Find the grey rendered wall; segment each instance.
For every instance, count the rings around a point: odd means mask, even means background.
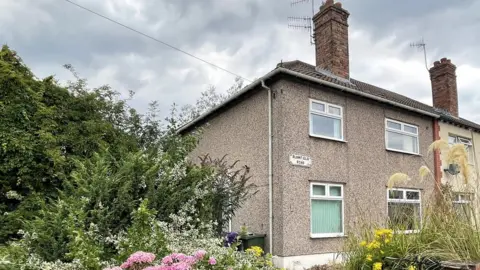
[[[250,167],[251,177],[250,182],[257,185],[258,193],[248,200],[233,219],[232,226],[233,230],[239,231],[241,225],[245,224],[251,232],[268,234],[268,106],[267,91],[264,89],[255,89],[253,94],[244,98],[224,111],[210,118],[207,122],[202,125],[203,131],[197,148],[191,153],[190,157],[195,160],[199,156],[208,154],[214,158],[220,158],[227,154],[227,158],[231,163],[239,159],[238,167],[245,165]]]
[[[405,172],[414,180],[405,187],[423,188],[422,198],[430,197],[433,187],[433,180],[419,183],[418,178],[418,168],[425,164],[433,169],[433,156],[427,156],[428,147],[432,141],[432,119],[405,111],[400,111],[390,107],[352,96],[336,90],[321,86],[312,86],[281,80],[274,84],[273,89],[277,91],[275,102],[277,117],[282,119],[274,124],[277,129],[274,152],[276,158],[274,162],[275,173],[279,181],[274,188],[274,200],[282,205],[275,205],[275,223],[279,222],[281,228],[275,254],[282,256],[293,256],[340,251],[343,244],[343,238],[314,239],[310,238],[310,212],[309,185],[311,181],[344,183],[345,229],[347,233],[365,222],[383,222],[387,216],[386,188],[388,177],[397,172]],[[343,106],[344,120],[344,137],[347,142],[341,142],[309,137],[309,98],[316,99]],[[384,122],[386,117],[419,126],[420,157],[386,150]],[[288,156],[292,154],[300,154],[310,156],[314,162],[311,168],[294,167],[288,163]]]

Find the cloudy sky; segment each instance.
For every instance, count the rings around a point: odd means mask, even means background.
[[[223,92],[235,81],[233,76],[132,32],[61,0],[0,0],[0,41],[16,50],[39,78],[54,74],[61,82],[72,78],[61,66],[67,63],[72,64],[83,77],[87,78],[93,87],[108,83],[125,95],[130,89],[137,93],[131,105],[144,112],[150,100],[158,100],[165,114],[172,103],[182,104],[192,103],[207,86],[213,85]],[[457,67],[460,116],[480,123],[479,105],[480,99],[480,56],[478,52],[480,21],[480,0],[403,0],[342,0],[343,6],[350,11],[350,52],[351,76],[419,100],[431,105],[430,82],[421,51],[410,47],[410,43],[424,38],[427,45],[429,66],[442,57],[449,57]],[[314,65],[314,48],[309,43],[308,33],[289,29],[287,23],[287,16],[311,16],[310,3],[291,6],[289,0],[71,0],[77,3],[216,64],[252,80],[273,69],[278,62],[298,59]],[[315,10],[319,7],[321,1],[317,0]]]

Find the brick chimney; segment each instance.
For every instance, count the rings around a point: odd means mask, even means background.
[[[314,29],[314,34],[316,54],[316,65],[318,69],[326,70],[339,77],[349,79],[349,57],[348,34],[348,22],[349,12],[342,8],[342,4],[340,2],[334,3],[333,0],[328,0],[320,7],[320,11],[313,17]]]
[[[442,109],[448,112],[452,115],[458,117],[458,96],[457,91],[456,72],[456,66],[452,64],[450,59],[443,58],[439,61],[434,62],[434,66],[429,70],[432,87],[433,105],[436,108]]]

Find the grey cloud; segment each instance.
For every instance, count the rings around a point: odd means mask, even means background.
[[[55,72],[62,81],[71,77],[61,69],[61,64],[70,63],[94,84],[108,83],[124,94],[130,89],[138,92],[131,104],[143,112],[151,100],[159,100],[164,112],[168,111],[169,105],[175,102],[181,104],[193,102],[200,92],[214,82],[219,90],[228,88],[233,81],[234,77],[82,10],[63,1],[53,0],[18,0],[13,4],[6,5],[0,1],[0,41],[16,49],[35,73],[45,76]],[[74,0],[78,3],[208,60],[251,79],[259,77],[274,68],[277,62],[298,59],[314,64],[313,47],[308,44],[308,34],[287,29],[287,16],[310,16],[310,4],[302,4],[291,7],[289,0],[209,0],[199,1],[187,0],[165,1],[141,0],[134,1],[116,0],[95,1],[91,0]],[[478,67],[478,56],[474,53],[480,37],[472,34],[480,25],[475,10],[480,10],[479,1],[467,0],[456,1],[438,0],[413,1],[343,0],[344,7],[351,12],[351,32],[360,30],[369,35],[370,43],[351,44],[352,58],[352,74],[370,83],[379,85],[423,101],[431,99],[427,74],[417,74],[421,79],[403,78],[391,73],[396,70],[391,68],[379,71],[371,67],[372,59],[390,57],[407,61],[422,61],[422,54],[410,48],[408,43],[424,36],[428,44],[430,60],[449,55],[457,65],[468,64]],[[472,89],[459,89],[461,113],[480,121],[480,117],[473,112],[480,96]],[[381,44],[383,40],[393,35],[397,38],[391,43]],[[396,48],[383,52],[382,48]]]

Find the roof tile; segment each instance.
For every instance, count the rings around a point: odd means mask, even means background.
[[[330,82],[357,90],[402,104],[413,108],[440,115],[440,118],[445,121],[475,129],[480,132],[480,125],[465,119],[455,117],[445,112],[418,101],[388,90],[351,78],[350,83],[336,78],[325,73],[316,71],[315,66],[297,60],[295,61],[285,62],[278,64],[278,67],[282,67],[299,73]]]

